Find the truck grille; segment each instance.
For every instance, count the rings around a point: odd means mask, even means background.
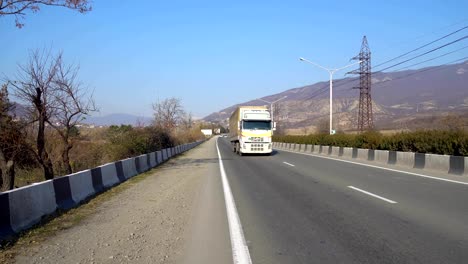
[[[263,142],[263,140],[264,142],[263,137],[253,137],[251,138],[252,142]]]
[[[264,144],[251,144],[251,151],[263,151],[264,149]]]

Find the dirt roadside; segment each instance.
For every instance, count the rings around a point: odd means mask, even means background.
[[[76,209],[70,213],[79,215],[81,210],[89,210],[89,204],[95,203],[92,213],[87,214],[64,230],[53,232],[44,232],[39,242],[19,243],[1,253],[9,255],[13,258],[2,258],[9,263],[179,263],[183,257],[186,245],[184,241],[189,230],[195,201],[200,194],[203,177],[210,166],[202,160],[212,151],[214,143],[213,139],[192,150],[169,161],[165,164],[141,176],[138,176],[116,188],[122,188],[119,192],[107,198],[97,197],[88,204]],[[51,221],[56,222],[65,221],[65,215]],[[50,223],[38,229],[46,229]],[[145,177],[139,181],[137,177]]]

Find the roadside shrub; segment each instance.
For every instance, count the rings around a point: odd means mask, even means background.
[[[303,136],[294,136],[290,135],[280,136],[274,136],[274,141],[290,143],[307,144],[347,147],[400,151],[408,151],[422,153],[428,153],[439,154],[468,156],[468,133],[460,130],[454,131],[424,130],[412,132],[403,132],[392,135],[383,135],[379,132],[371,131],[356,135],[348,134],[337,134],[333,135],[323,134],[314,134]]]

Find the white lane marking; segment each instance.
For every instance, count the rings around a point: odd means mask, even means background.
[[[374,197],[380,199],[389,203],[395,204],[398,203],[394,201],[383,197],[366,191],[355,187],[353,186],[347,186],[350,188],[355,190],[366,194]]]
[[[343,162],[348,163],[365,166],[368,167],[376,168],[390,171],[402,173],[415,176],[427,178],[442,181],[466,185],[468,185],[468,182],[465,182],[447,179],[416,173],[398,170],[396,169],[387,168],[374,165],[371,165],[363,163],[356,162],[345,160],[334,158],[327,157],[313,154],[306,153],[302,153],[279,149],[282,151],[293,153],[321,158],[334,160]]]
[[[287,162],[283,162],[285,164],[293,167],[296,166],[292,164]]]
[[[234,264],[250,264],[252,263],[250,255],[243,232],[239,216],[238,215],[234,199],[229,184],[225,171],[223,164],[222,159],[218,145],[218,140],[216,140],[216,146],[219,159],[220,171],[222,180],[228,221],[232,248],[233,260]]]

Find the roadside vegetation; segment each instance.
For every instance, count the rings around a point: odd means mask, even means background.
[[[205,138],[200,130],[205,124],[193,122],[183,110],[178,99],[171,98],[162,102],[171,101],[178,103],[176,109],[181,110],[177,117],[173,116],[169,119],[175,120],[172,127],[167,127],[156,117],[160,114],[155,112],[155,121],[151,124],[146,125],[142,124],[136,126],[128,125],[89,128],[79,125],[73,126],[69,135],[69,141],[64,141],[57,130],[51,126],[46,126],[44,133],[44,148],[47,152],[47,156],[50,160],[51,168],[55,177],[95,167],[110,162],[156,151],[161,149],[198,140]],[[37,138],[34,129],[35,122],[27,122],[20,119],[16,120],[5,112],[0,112],[0,124],[2,128],[0,132],[0,171],[2,175],[0,182],[3,191],[45,180],[45,172],[36,153]],[[68,163],[63,158],[63,150],[69,147],[68,152]],[[7,89],[2,89],[4,95]],[[2,101],[0,92],[0,107]],[[22,125],[22,129],[17,128]]]
[[[84,126],[83,121],[94,112],[99,111],[91,92],[87,90],[79,79],[79,67],[65,63],[61,52],[55,54],[49,50],[35,50],[30,53],[29,60],[24,64],[19,65],[16,75],[5,78],[0,90],[0,191],[7,190],[98,166],[102,164],[159,150],[164,148],[195,141],[203,138],[200,128],[203,124],[195,123],[190,113],[186,113],[179,98],[170,98],[153,104],[154,121],[150,124],[125,125],[97,128]],[[22,107],[22,113],[17,114],[16,107]]]
[[[444,131],[436,130],[421,130],[412,132],[402,132],[391,135],[384,135],[378,132],[372,131],[359,134],[341,134],[329,135],[324,133],[299,136],[288,135],[278,136],[274,136],[274,141],[278,142],[332,146],[349,147],[373,149],[399,151],[406,151],[423,153],[441,154],[463,156],[468,156],[468,132],[461,130]]]

